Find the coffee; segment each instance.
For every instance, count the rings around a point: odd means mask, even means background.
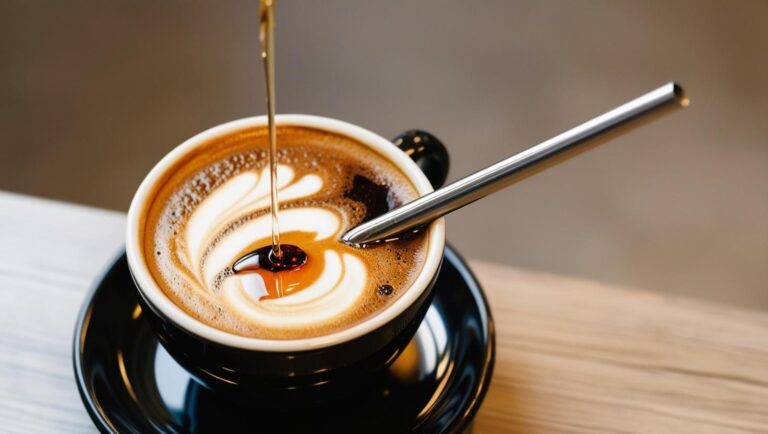
[[[271,339],[289,339],[321,336],[348,328],[375,315],[399,298],[419,275],[426,256],[427,235],[423,233],[363,249],[350,247],[337,240],[347,229],[418,197],[415,188],[404,174],[386,158],[350,137],[314,128],[285,125],[276,130],[280,146],[277,154],[281,244],[299,246],[306,255],[306,262],[296,268],[275,272],[258,265],[258,254],[236,262],[249,252],[271,245],[270,189],[267,150],[269,143],[267,127],[247,129],[210,140],[178,159],[164,174],[148,198],[142,215],[141,242],[148,268],[164,294],[189,315],[220,330],[244,336]]]

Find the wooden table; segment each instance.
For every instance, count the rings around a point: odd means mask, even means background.
[[[681,433],[768,432],[768,313],[745,310],[522,270],[475,261],[471,264],[486,290],[492,306],[497,328],[497,360],[491,388],[473,426],[477,433],[512,432],[664,432]],[[70,433],[95,431],[81,403],[74,382],[70,350],[76,314],[93,279],[110,262],[123,243],[124,214],[5,193],[0,196],[0,432]]]

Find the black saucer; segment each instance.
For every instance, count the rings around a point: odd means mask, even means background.
[[[407,349],[370,389],[310,410],[286,408],[282,410],[256,408],[245,403],[234,403],[199,386],[161,347],[142,315],[124,254],[120,256],[99,281],[87,300],[78,318],[74,342],[74,371],[81,397],[93,421],[102,432],[327,432],[460,432],[468,426],[481,403],[490,381],[495,352],[493,322],[481,288],[462,259],[450,247],[446,247],[443,265],[436,283],[434,300],[416,336]]]

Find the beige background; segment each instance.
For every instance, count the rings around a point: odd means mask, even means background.
[[[466,208],[449,218],[449,239],[470,257],[768,309],[768,1],[529,1],[314,1],[282,0],[278,6],[278,110],[320,114],[351,121],[389,137],[412,126],[430,130],[445,142],[454,158],[451,180],[495,162],[669,80],[683,82],[694,102],[690,108]],[[163,154],[185,138],[222,121],[263,112],[262,76],[257,54],[256,2],[170,1],[78,2],[6,1],[0,3],[0,188],[124,210],[142,177]]]

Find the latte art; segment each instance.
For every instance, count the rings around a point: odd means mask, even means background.
[[[236,176],[203,201],[191,215],[186,232],[187,259],[197,273],[195,283],[214,294],[217,285],[221,286],[222,299],[230,310],[254,323],[274,328],[315,326],[328,321],[351,308],[361,297],[367,278],[365,266],[356,254],[343,252],[340,244],[333,241],[339,238],[342,218],[337,212],[317,207],[302,207],[285,210],[281,214],[281,227],[286,236],[291,232],[310,233],[310,245],[323,242],[324,249],[312,248],[314,255],[322,255],[325,265],[321,275],[312,281],[303,281],[290,288],[277,288],[277,292],[291,290],[291,294],[276,300],[261,300],[269,294],[266,281],[259,273],[246,273],[227,276],[220,284],[215,281],[216,276],[236,261],[241,253],[247,250],[254,240],[264,239],[271,229],[270,216],[265,214],[236,227],[221,237],[215,245],[211,246],[204,263],[200,265],[200,258],[204,257],[203,246],[225,227],[228,222],[235,221],[241,213],[264,210],[269,204],[269,175],[266,168],[261,173],[247,172]],[[308,198],[322,188],[322,179],[312,174],[294,182],[295,172],[288,166],[278,165],[279,195],[285,200]]]
[[[198,270],[198,284],[207,286],[215,275],[238,259],[237,255],[244,251],[253,241],[261,239],[271,230],[269,216],[264,215],[235,227],[216,240],[216,246],[211,246],[212,241],[230,224],[249,213],[265,213],[270,205],[268,168],[258,173],[253,171],[242,173],[232,178],[202,201],[190,215],[183,241],[186,248],[183,252],[192,270]],[[341,216],[322,208],[303,207],[289,211],[281,220],[284,232],[301,231],[316,233],[318,238],[327,239],[338,233],[341,223]],[[293,182],[295,172],[286,165],[278,165],[278,190],[285,201],[293,199],[304,199],[318,192],[322,186],[322,180],[314,175],[306,175],[299,181]],[[205,257],[205,264],[200,263]]]
[[[277,339],[319,336],[351,326],[375,314],[398,298],[414,280],[422,265],[427,236],[423,235],[367,249],[352,248],[338,241],[342,233],[362,221],[416,197],[415,189],[400,171],[386,160],[349,138],[306,128],[284,127],[278,131],[281,149],[278,159],[278,189],[281,202],[280,221],[282,243],[300,246],[307,254],[307,262],[295,269],[276,272],[248,269],[235,273],[231,266],[246,253],[270,244],[271,229],[269,175],[265,157],[266,131],[258,129],[219,139],[221,146],[209,145],[214,151],[194,155],[169,176],[165,185],[160,187],[147,215],[145,248],[151,271],[168,297],[194,317],[219,329],[246,336]],[[387,293],[376,289],[383,286],[393,289]]]

